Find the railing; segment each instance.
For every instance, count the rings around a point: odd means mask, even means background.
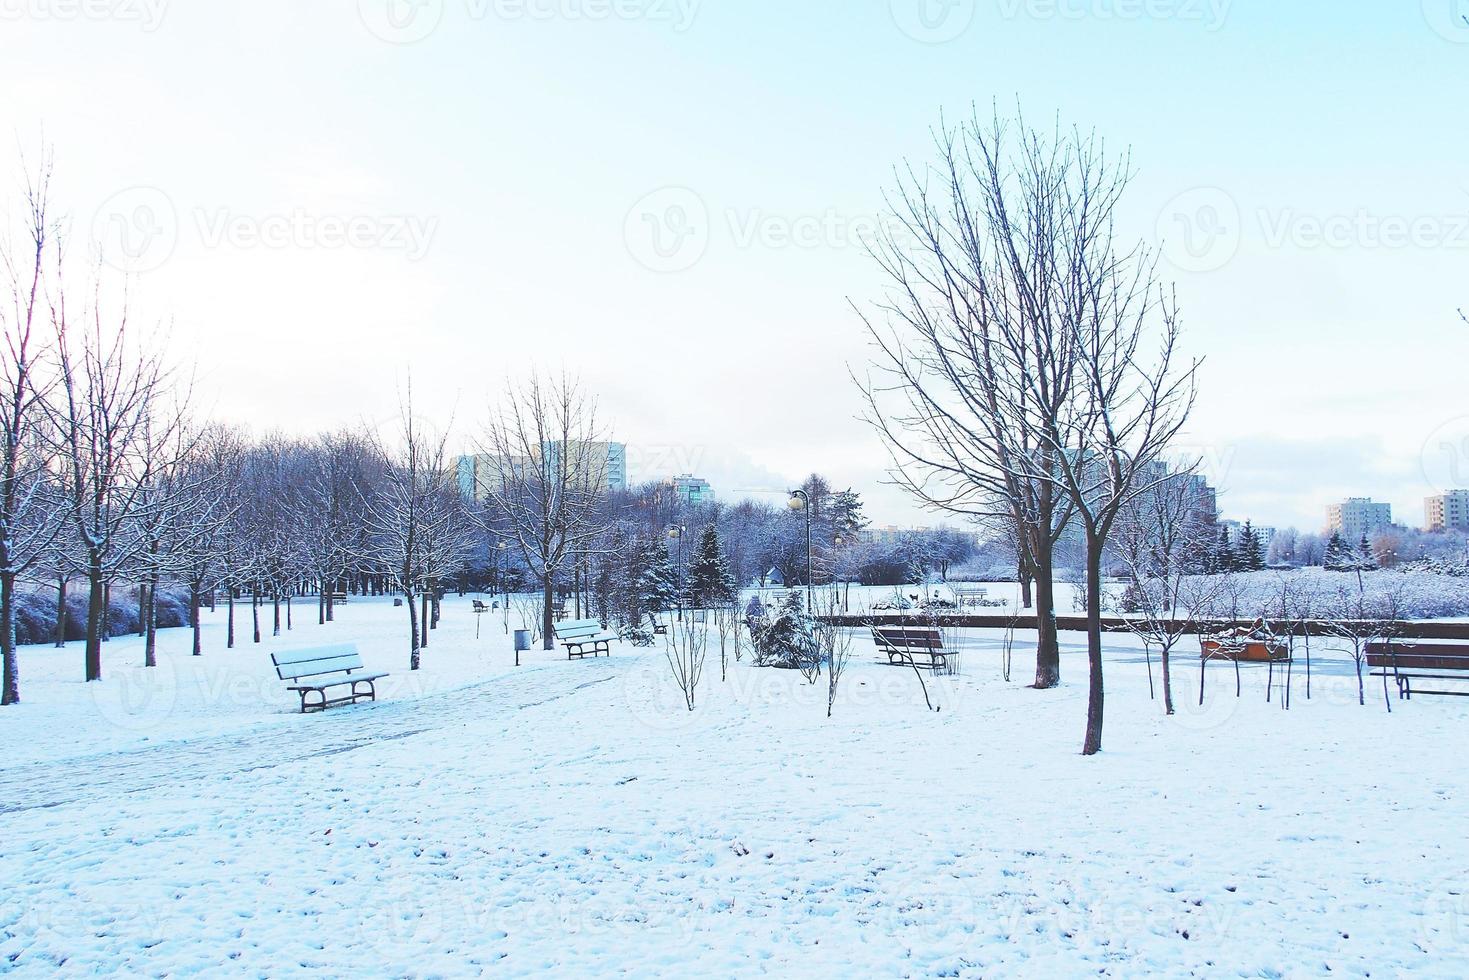
[[[1360,635],[1369,635],[1469,641],[1469,623],[1403,621],[1386,624],[1375,621],[1370,623],[1337,622],[1315,619],[1311,620],[1270,620],[1268,626],[1278,635],[1339,636],[1344,627],[1356,627]],[[957,613],[928,613],[916,610],[909,612],[888,612],[817,617],[821,622],[854,627],[928,625],[944,628],[1019,629],[1034,628],[1035,615],[976,615]],[[1258,621],[1190,620],[1178,622],[1184,635],[1211,635],[1228,629],[1254,627]],[[1085,632],[1088,626],[1084,616],[1058,616],[1056,621],[1058,632]],[[1128,632],[1128,621],[1119,617],[1103,617],[1101,625],[1105,632]]]

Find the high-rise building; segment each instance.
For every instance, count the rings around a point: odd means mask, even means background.
[[[1455,490],[1447,493],[1426,498],[1425,503],[1425,528],[1429,531],[1460,530],[1469,532],[1469,490]]]
[[[1326,534],[1339,534],[1345,543],[1354,545],[1363,538],[1369,538],[1378,531],[1389,529],[1392,523],[1390,504],[1373,502],[1370,498],[1349,498],[1341,503],[1330,505],[1327,510]]]
[[[672,478],[668,482],[675,494],[686,504],[695,505],[711,501],[715,498],[711,485],[706,480],[687,474]]]

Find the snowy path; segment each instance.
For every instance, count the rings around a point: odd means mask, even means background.
[[[535,670],[413,700],[355,707],[302,716],[268,731],[200,738],[141,749],[34,763],[0,773],[0,815],[38,808],[55,808],[196,781],[224,778],[297,764],[491,717],[534,709],[614,678],[610,660],[587,665],[595,674],[599,665],[605,675],[587,681],[570,674]]]

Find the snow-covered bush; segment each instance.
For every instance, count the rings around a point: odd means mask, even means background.
[[[47,588],[17,589],[15,606],[17,643],[24,644],[48,643],[54,640],[57,611],[57,596],[55,590]],[[140,624],[137,590],[114,587],[107,617],[112,636],[137,632]],[[188,622],[188,592],[182,588],[160,586],[157,595],[157,627],[161,629],[185,626]],[[88,606],[88,599],[85,584],[73,584],[67,595],[66,640],[79,640],[85,637]]]
[[[754,634],[755,666],[808,670],[820,662],[820,647],[816,637],[814,620],[805,613],[800,592],[792,591],[784,596],[774,617]]]
[[[1309,609],[1315,617],[1328,617],[1342,592],[1357,594],[1357,572],[1307,568],[1287,572],[1273,571],[1234,574],[1211,614],[1221,618],[1248,619],[1263,617],[1273,619],[1298,619],[1300,609]],[[1469,616],[1469,578],[1417,568],[1362,571],[1363,606],[1372,609],[1388,610],[1405,619],[1429,619]]]

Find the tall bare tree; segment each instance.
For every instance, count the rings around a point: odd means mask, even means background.
[[[16,704],[20,699],[15,620],[16,580],[42,562],[61,531],[54,482],[47,470],[49,455],[37,427],[45,423],[43,401],[50,381],[42,375],[47,346],[39,335],[46,321],[45,290],[46,267],[56,249],[48,199],[52,165],[45,150],[35,173],[25,175],[23,244],[15,247],[8,239],[0,244],[0,258],[6,278],[8,301],[0,311],[0,436],[0,662],[0,705]]]
[[[598,422],[596,404],[574,379],[565,376],[549,380],[537,376],[513,389],[507,400],[494,412],[482,438],[481,450],[488,460],[489,477],[479,490],[488,498],[494,531],[514,541],[528,569],[540,580],[542,591],[542,634],[544,650],[554,649],[554,601],[557,576],[592,549],[610,525],[599,505],[607,493],[608,445]]]
[[[364,557],[383,568],[404,599],[409,618],[410,636],[410,670],[420,670],[422,642],[416,598],[427,587],[444,557],[444,542],[453,536],[452,522],[460,519],[459,513],[444,504],[446,496],[455,493],[455,473],[446,456],[447,435],[433,432],[414,416],[411,385],[401,408],[400,431],[396,445],[382,449],[386,465],[380,486],[368,501],[365,513],[369,552]]]
[[[138,557],[146,539],[133,531],[154,509],[173,506],[172,498],[148,493],[156,475],[174,464],[190,448],[186,440],[173,438],[186,424],[187,393],[177,391],[158,336],[139,343],[132,330],[125,295],[116,314],[107,312],[100,275],[87,308],[79,311],[68,303],[66,289],[57,288],[50,314],[57,338],[59,377],[49,412],[68,495],[67,508],[76,537],[89,590],[85,653],[85,679],[91,682],[102,678],[101,651],[109,581]],[[148,447],[172,447],[150,453]]]
[[[1035,687],[1048,689],[1059,683],[1059,650],[1055,619],[1053,554],[1072,514],[1069,499],[1055,480],[1059,420],[1078,382],[1062,279],[1070,226],[1068,187],[1083,149],[1075,137],[1059,132],[1049,135],[995,118],[986,124],[974,113],[965,124],[935,132],[936,160],[930,167],[905,167],[889,200],[892,220],[871,249],[889,284],[874,316],[863,315],[876,349],[875,376],[862,382],[869,409],[867,416],[890,450],[893,480],[931,508],[1015,528],[1019,563],[1034,577],[1038,645]]]

